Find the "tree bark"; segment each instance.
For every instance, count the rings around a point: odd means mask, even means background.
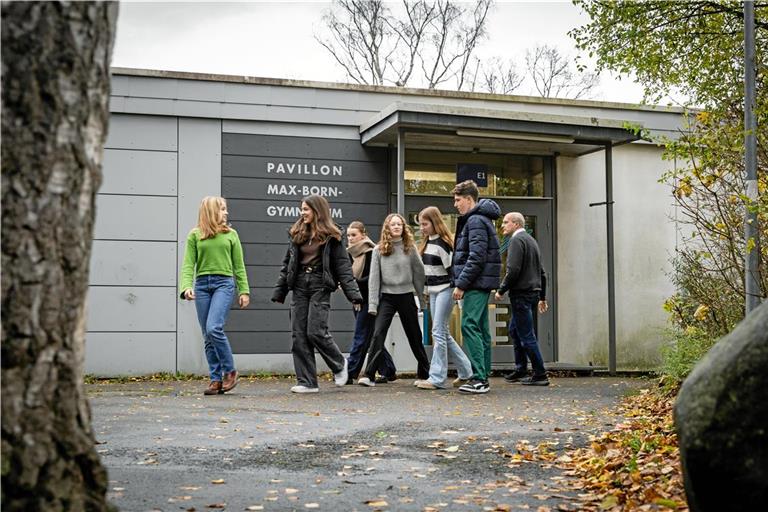
[[[96,451],[89,410],[82,383],[86,297],[96,192],[101,182],[101,163],[108,122],[110,64],[117,13],[117,3],[77,2],[4,2],[2,6],[2,468],[2,511],[109,510],[106,498],[107,476]]]

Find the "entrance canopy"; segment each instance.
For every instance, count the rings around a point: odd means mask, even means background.
[[[614,375],[616,368],[616,328],[614,262],[612,147],[641,139],[626,127],[623,121],[597,118],[491,109],[470,108],[450,105],[434,105],[396,102],[388,106],[360,127],[362,145],[393,147],[397,149],[397,213],[405,214],[405,149],[432,149],[446,151],[455,151],[544,155],[580,156],[602,150],[605,154],[605,200],[589,206],[606,206],[608,297],[608,346],[609,372]]]
[[[405,134],[405,143],[409,149],[437,149],[445,151],[489,152],[496,153],[578,156],[604,149],[606,145],[614,146],[641,139],[625,127],[622,121],[599,118],[461,107],[448,105],[435,105],[397,102],[388,106],[360,127],[361,141],[366,146],[397,146],[399,132]]]

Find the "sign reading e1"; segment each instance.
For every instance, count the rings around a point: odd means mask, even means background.
[[[457,184],[467,180],[471,180],[475,182],[478,187],[488,187],[488,166],[485,164],[473,164],[459,163],[457,166]]]

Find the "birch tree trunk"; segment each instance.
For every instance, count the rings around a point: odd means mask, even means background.
[[[117,3],[75,2],[2,2],[2,511],[94,511],[110,509],[106,501],[107,476],[95,449],[89,409],[82,385],[86,296],[94,217],[94,199],[101,180],[101,163],[108,122],[109,70],[117,13]]]

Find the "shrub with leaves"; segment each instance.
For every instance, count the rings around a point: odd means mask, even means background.
[[[660,370],[662,374],[670,377],[680,382],[685,379],[699,360],[700,360],[718,340],[701,327],[689,326],[685,328],[676,327],[671,328],[666,332],[666,336],[669,341],[662,349],[663,364]]]

